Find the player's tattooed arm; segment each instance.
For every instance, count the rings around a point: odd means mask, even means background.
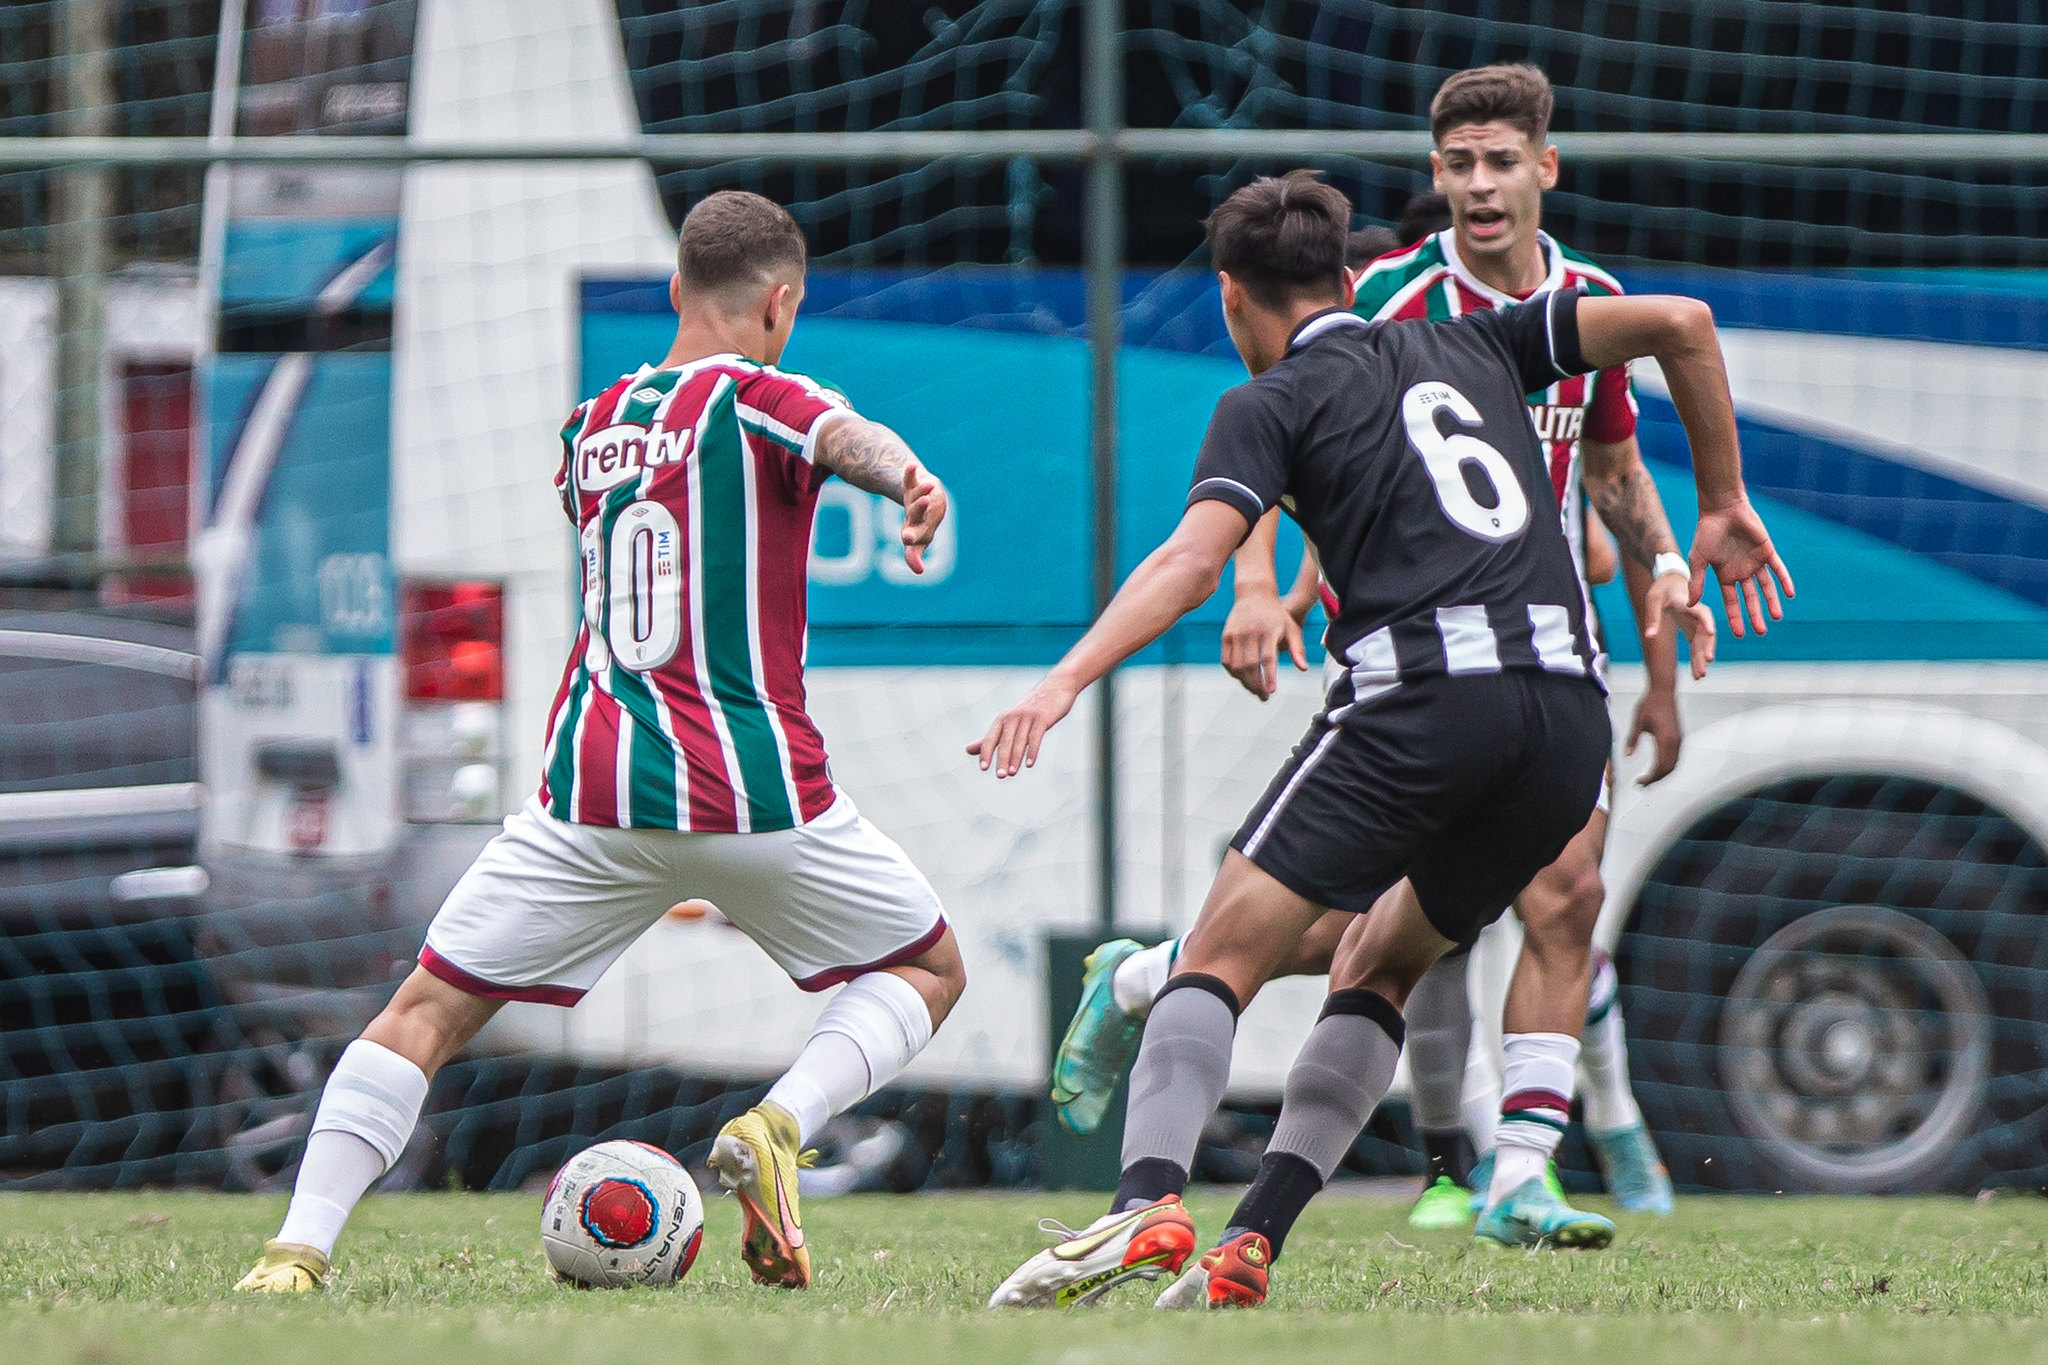
[[[948,510],[948,498],[942,485],[928,472],[904,440],[885,425],[851,414],[834,419],[817,437],[813,455],[815,463],[857,488],[895,500],[905,508],[902,533],[905,561],[914,572],[923,573],[923,551],[929,546]]]
[[[1654,482],[1644,466],[1635,436],[1613,443],[1582,440],[1580,446],[1583,485],[1600,519],[1616,538],[1649,674],[1650,693],[1668,699],[1676,677],[1676,644],[1674,628],[1688,637],[1694,677],[1703,677],[1715,651],[1715,627],[1711,610],[1691,602],[1690,578]],[[1667,756],[1676,762],[1676,738],[1659,732],[1659,767]],[[1669,717],[1675,730],[1675,702]]]
[[[1647,567],[1653,567],[1659,554],[1679,553],[1679,547],[1654,482],[1643,463],[1635,437],[1630,436],[1615,444],[1582,439],[1580,446],[1583,482],[1587,495],[1624,555]]]

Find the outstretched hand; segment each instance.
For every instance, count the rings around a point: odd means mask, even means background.
[[[1758,636],[1767,633],[1766,612],[1772,621],[1783,618],[1780,591],[1785,598],[1796,596],[1791,575],[1773,546],[1768,531],[1745,496],[1718,510],[1701,512],[1689,556],[1690,569],[1689,602],[1695,604],[1701,600],[1709,567],[1719,581],[1725,609],[1733,633],[1738,637],[1745,635],[1744,612]]]
[[[1070,712],[1076,694],[1047,677],[1023,699],[997,717],[983,737],[966,745],[966,752],[979,758],[983,772],[993,767],[998,779],[1016,775],[1024,767],[1034,766],[1045,734]]]
[[[924,571],[924,551],[931,543],[948,510],[948,501],[943,487],[916,462],[911,462],[903,468],[903,522],[901,534],[905,561],[912,572],[921,575]]]
[[[1715,653],[1717,630],[1711,610],[1697,600],[1689,580],[1673,572],[1655,578],[1645,596],[1643,634],[1650,639],[1659,636],[1669,623],[1683,633],[1687,640],[1692,676],[1696,681],[1705,677]]]

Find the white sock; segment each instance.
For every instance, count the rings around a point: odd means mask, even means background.
[[[764,1097],[796,1118],[801,1142],[809,1142],[829,1119],[893,1080],[928,1043],[933,1032],[929,1009],[919,992],[902,978],[886,972],[871,972],[849,982],[822,1012],[800,1057]]]
[[[288,1211],[276,1237],[279,1241],[316,1247],[324,1254],[330,1253],[355,1205],[388,1168],[382,1153],[352,1133],[329,1129],[309,1137]]]
[[[428,1079],[415,1063],[375,1043],[360,1038],[348,1046],[327,1081],[301,1163],[292,1201],[277,1240],[312,1246],[329,1255],[355,1204],[398,1158],[414,1130],[428,1090]]]
[[[1475,1029],[1465,1071],[1465,1085],[1460,1102],[1460,1112],[1477,1156],[1482,1157],[1493,1150],[1501,1097],[1490,1043],[1481,1031]]]
[[[1557,1033],[1527,1033],[1504,1035],[1503,1097],[1496,1134],[1495,1163],[1486,1203],[1489,1209],[1530,1179],[1540,1177],[1559,1144],[1567,1122],[1580,1046],[1578,1039]]]
[[[1609,956],[1597,950],[1580,1061],[1586,1083],[1583,1095],[1585,1125],[1591,1132],[1604,1134],[1636,1126],[1643,1121],[1630,1084],[1624,1022],[1618,1004],[1618,979]]]
[[[1112,992],[1117,1005],[1130,1017],[1140,1019],[1147,1017],[1153,1004],[1164,987],[1180,948],[1180,938],[1175,938],[1130,954],[1116,968],[1112,978]]]

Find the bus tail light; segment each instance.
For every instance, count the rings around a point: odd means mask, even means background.
[[[504,693],[503,588],[494,582],[464,581],[435,583],[409,582],[402,587],[401,656],[404,684],[404,799],[406,819],[420,822],[494,822],[503,815],[501,714]]]

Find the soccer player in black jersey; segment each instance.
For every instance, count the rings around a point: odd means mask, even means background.
[[[1218,1245],[1163,1302],[1258,1303],[1288,1227],[1348,1150],[1393,1078],[1406,995],[1437,957],[1480,932],[1587,821],[1608,759],[1610,732],[1576,572],[1524,395],[1559,378],[1654,355],[1691,441],[1701,512],[1690,558],[1695,601],[1712,569],[1731,620],[1742,610],[1760,631],[1792,583],[1742,488],[1735,418],[1710,310],[1691,299],[1589,298],[1568,291],[1439,323],[1370,323],[1350,312],[1342,249],[1351,207],[1340,193],[1299,171],[1237,190],[1207,223],[1228,329],[1253,378],[1218,401],[1180,527],[1134,571],[1094,626],[1038,686],[967,748],[1001,778],[1019,774],[1083,689],[1208,599],[1231,555],[1268,508],[1283,506],[1316,546],[1343,607],[1326,640],[1349,670],[1237,835],[1148,1025],[1131,1084],[1120,1186],[1108,1215],[1029,1260],[993,1294],[991,1305],[1085,1302],[1130,1278],[1178,1273],[1195,1246],[1193,1224],[1179,1201],[1201,1128],[1224,1094],[1237,1015],[1326,908],[1362,914],[1405,876],[1407,885],[1356,925],[1332,971],[1331,994],[1285,1085],[1282,1113],[1257,1177]]]

